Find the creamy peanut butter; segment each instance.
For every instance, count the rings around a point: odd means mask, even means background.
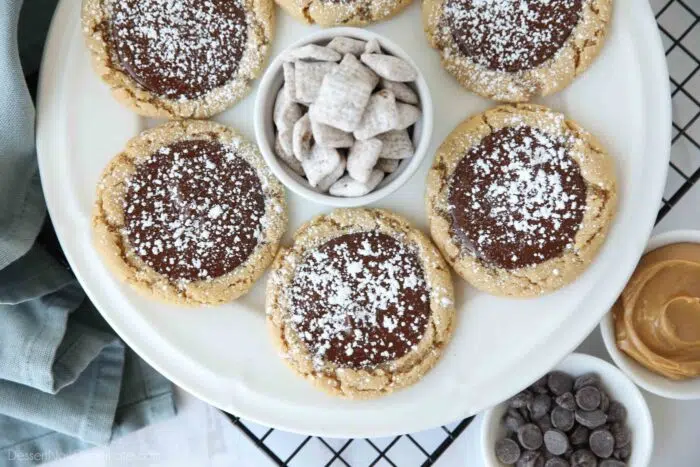
[[[613,308],[616,339],[618,348],[652,371],[675,380],[691,378],[700,376],[700,244],[690,243],[678,243],[659,248],[645,255]]]

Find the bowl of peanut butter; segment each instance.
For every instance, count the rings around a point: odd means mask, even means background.
[[[620,296],[609,313],[601,320],[601,332],[606,346],[614,362],[637,384],[647,390],[660,396],[675,399],[700,399],[700,231],[681,230],[668,232],[652,237],[645,252]]]

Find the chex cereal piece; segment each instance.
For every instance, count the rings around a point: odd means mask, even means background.
[[[364,52],[366,54],[381,54],[382,52],[379,42],[375,39],[372,39],[367,42]]]
[[[311,125],[313,136],[315,143],[325,147],[338,148],[347,148],[353,146],[354,139],[352,134],[322,123],[316,122],[311,118]]]
[[[397,159],[383,159],[379,158],[375,167],[375,168],[382,171],[386,173],[393,173],[398,167],[401,161]]]
[[[332,39],[330,43],[326,47],[334,50],[338,52],[342,55],[351,54],[358,56],[365,52],[366,42],[358,39],[339,36]]]
[[[341,155],[341,159],[340,163],[335,170],[318,182],[317,186],[315,187],[318,192],[322,193],[326,193],[333,184],[342,177],[345,172],[346,168],[347,161],[345,157]]]
[[[379,170],[373,170],[367,183],[360,182],[347,175],[343,177],[332,185],[329,190],[329,193],[334,196],[349,197],[354,197],[363,196],[374,190],[384,177],[384,173]]]
[[[341,60],[342,55],[336,51],[332,49],[314,44],[309,44],[287,52],[285,59],[287,61],[310,60],[336,62]]]
[[[293,62],[283,62],[284,85],[283,89],[284,89],[286,93],[287,99],[291,101],[296,101],[296,88],[295,71],[295,67]]]
[[[371,95],[378,82],[378,77],[354,56],[347,53],[339,66],[332,72],[326,75],[322,83],[317,99],[310,108],[309,113],[315,121],[327,124],[348,132],[354,131],[358,126]]]
[[[308,114],[305,114],[302,118],[297,121],[293,128],[293,153],[297,160],[302,161],[310,155],[313,138],[310,120]]]
[[[305,173],[308,181],[312,187],[316,187],[320,181],[337,170],[339,165],[342,165],[341,157],[338,151],[333,148],[325,148],[316,144],[312,149],[310,155],[301,161]]]
[[[351,54],[346,54],[341,62],[337,73],[339,73],[367,84],[374,89],[377,85],[379,81],[379,78],[376,73],[363,64],[358,58]]]
[[[278,133],[275,143],[275,154],[292,170],[299,175],[303,175],[304,174],[302,166],[299,160],[296,159],[292,150],[292,131],[287,129],[286,131]]]
[[[299,61],[295,63],[295,100],[307,105],[312,103],[318,95],[324,77],[338,67],[338,64],[331,62],[309,62]]]
[[[376,138],[365,140],[360,140],[356,141],[349,151],[347,163],[348,174],[354,179],[366,184],[369,180],[377,161],[382,148],[382,142]]]
[[[396,130],[384,133],[378,136],[378,139],[383,142],[382,150],[379,157],[387,159],[402,159],[411,157],[414,153],[414,148],[407,130]]]
[[[363,54],[360,60],[381,77],[390,80],[400,82],[407,82],[417,80],[417,72],[413,67],[403,59],[393,56],[375,53],[373,54]]]
[[[387,90],[381,90],[371,96],[360,123],[358,127],[353,133],[356,139],[363,140],[371,138],[377,135],[397,128],[398,120],[398,115],[396,102],[393,93]]]
[[[400,102],[396,104],[397,110],[397,122],[394,129],[399,130],[404,130],[415,124],[421,116],[421,112],[419,108],[415,106],[408,104],[400,103]]]
[[[400,101],[409,104],[418,104],[418,97],[414,90],[409,86],[407,84],[389,80],[382,78],[380,82],[381,88],[389,90],[393,92],[397,101]]]
[[[277,141],[281,146],[281,148],[284,152],[293,156],[293,129],[278,132]]]
[[[273,112],[273,120],[279,132],[292,128],[298,119],[299,120],[302,116],[302,109],[298,104],[288,98],[288,93],[285,85],[279,90],[276,100]]]

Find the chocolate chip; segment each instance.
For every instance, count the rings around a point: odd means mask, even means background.
[[[577,391],[575,395],[576,404],[583,410],[590,411],[597,409],[600,405],[601,400],[600,391],[596,387],[592,386],[585,386]]]
[[[615,448],[621,448],[629,445],[631,441],[631,433],[629,429],[624,424],[620,423],[614,423],[610,426],[610,430],[615,442]]]
[[[511,416],[506,415],[503,420],[503,424],[508,432],[516,432],[526,422],[517,419]]]
[[[627,444],[629,445],[620,448],[616,448],[613,453],[613,456],[617,459],[626,461],[627,460],[628,460],[631,454],[631,444]]]
[[[611,456],[613,452],[615,444],[613,436],[609,431],[599,429],[592,432],[589,439],[590,448],[593,453],[600,458],[607,458]]]
[[[572,467],[597,467],[597,460],[595,456],[591,451],[585,449],[581,449],[574,452],[571,457],[570,462]]]
[[[600,391],[600,395],[601,399],[600,404],[600,408],[603,412],[608,413],[610,405],[610,401],[609,397],[605,391],[601,390]]]
[[[544,465],[544,467],[568,467],[570,466],[569,462],[559,457],[551,457]]]
[[[551,423],[554,427],[558,429],[566,432],[573,428],[575,421],[574,412],[568,410],[559,406],[555,406],[551,413]]]
[[[542,467],[544,463],[542,457],[539,452],[535,451],[525,451],[517,462],[515,467]]]
[[[531,402],[533,398],[533,393],[527,390],[524,390],[511,398],[509,402],[509,406],[516,409],[526,407]]]
[[[520,447],[514,440],[508,438],[504,438],[496,442],[495,449],[495,454],[499,461],[506,465],[510,465],[515,464],[520,457],[521,452]]]
[[[599,467],[626,467],[627,464],[618,460],[612,459],[604,459],[599,465]]]
[[[521,446],[529,450],[535,450],[542,446],[543,440],[542,432],[537,425],[530,423],[524,425],[518,429],[517,434],[518,440]]]
[[[557,397],[555,401],[557,405],[561,407],[570,411],[574,411],[576,408],[576,404],[574,396],[571,392],[567,392]]]
[[[563,457],[567,460],[571,460],[570,459],[574,451],[571,447],[564,453]]]
[[[527,422],[531,421],[531,417],[529,411],[526,407],[518,409],[518,410],[524,420]]]
[[[522,416],[518,410],[513,409],[509,409],[503,418],[503,424],[509,432],[516,432],[520,427],[526,423],[525,419]]]
[[[558,371],[552,371],[548,376],[548,386],[550,390],[554,395],[558,396],[571,391],[573,387],[574,380],[571,376],[565,373]]]
[[[600,410],[588,411],[581,410],[577,410],[575,413],[575,420],[580,424],[586,427],[591,429],[599,427],[606,423],[607,419],[607,415]]]
[[[572,445],[576,446],[580,446],[587,443],[589,438],[590,430],[584,426],[580,425],[577,425],[574,430],[570,433],[569,438]]]
[[[592,373],[588,373],[590,374],[585,374],[577,378],[574,382],[573,390],[576,391],[584,387],[589,386],[600,387],[600,381],[597,375]]]
[[[550,396],[546,394],[537,394],[528,406],[532,419],[538,419],[546,415],[550,410],[552,404],[552,400]]]
[[[543,439],[546,449],[551,453],[555,455],[560,455],[564,454],[569,447],[569,441],[566,436],[563,432],[559,430],[553,429],[554,430],[549,430],[544,434]]]
[[[610,422],[625,422],[627,415],[627,411],[625,407],[621,403],[617,401],[611,401],[610,406],[608,412],[608,417]]]
[[[540,418],[533,421],[540,428],[543,433],[553,427],[549,414],[545,414],[544,416]]]
[[[530,386],[531,390],[538,394],[547,394],[548,392],[548,386],[547,382],[548,378],[548,375],[545,375]]]

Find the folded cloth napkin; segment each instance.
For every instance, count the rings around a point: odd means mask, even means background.
[[[34,144],[34,108],[26,86],[18,53],[17,28],[22,0],[0,0],[0,466],[26,466],[56,459],[83,448],[106,443],[118,436],[175,414],[172,385],[128,349],[97,313],[70,272],[35,242],[45,217],[45,209],[37,167]],[[56,0],[27,0],[23,17],[31,28],[32,8],[42,9],[38,16],[46,19],[46,6]],[[45,28],[33,28],[30,35],[45,34]],[[34,47],[29,53],[40,54],[40,47]],[[24,62],[37,63],[35,56]]]

